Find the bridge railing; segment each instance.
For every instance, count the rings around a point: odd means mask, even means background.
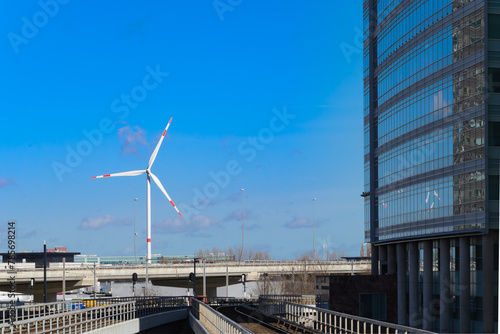
[[[311,305],[316,305],[316,296],[314,295],[263,295],[259,296],[259,302],[261,298],[265,298],[269,299],[278,300],[294,303],[300,304]]]
[[[57,313],[48,313],[37,306],[33,310],[38,310],[40,315],[35,317],[21,318],[16,319],[13,323],[5,323],[0,324],[0,333],[14,333],[18,334],[29,333],[82,333],[134,319],[136,316],[135,301],[119,303],[90,308],[83,308],[70,311],[64,307],[65,312]]]
[[[211,307],[201,301],[192,298],[192,307],[191,311],[193,315],[209,333],[214,334],[214,333],[233,334],[249,334],[253,333],[237,323],[211,308]]]
[[[358,265],[369,264],[372,262],[368,260],[355,261],[341,260],[312,260],[308,261],[292,260],[245,260],[243,261],[218,261],[208,262],[204,265],[208,267],[215,267],[227,265],[231,267],[240,266],[278,266],[282,265],[291,266],[296,266],[298,271],[301,267],[314,265],[318,266],[339,265]],[[155,263],[149,264],[149,268],[193,267],[193,263],[172,263],[168,262],[166,263]],[[146,264],[131,264],[118,263],[114,264],[98,264],[97,266],[102,269],[119,267],[132,269],[133,268],[144,268]],[[88,270],[88,268],[84,266],[72,266],[70,270]],[[202,266],[203,265],[202,260],[197,265]],[[26,268],[28,271],[33,269]],[[59,267],[54,269],[60,269]]]
[[[259,310],[267,315],[275,316],[324,333],[397,333],[395,334],[404,333],[432,334],[431,332],[409,327],[346,314],[310,306],[262,296],[259,299]]]
[[[153,297],[151,298],[142,298],[136,300],[136,306],[137,318],[157,313],[170,311],[182,308],[188,308],[190,302],[189,297]]]
[[[134,317],[138,318],[152,314],[169,311],[176,309],[189,307],[190,302],[189,297],[120,297],[116,298],[83,299],[79,300],[64,301],[49,303],[27,304],[14,307],[14,314],[12,314],[12,309],[8,308],[0,308],[0,324],[11,323],[10,315],[15,315],[15,322],[37,318],[50,317],[67,313],[71,313],[78,310],[88,310],[126,303],[134,303]]]
[[[10,315],[15,315],[15,320],[19,321],[26,320],[32,318],[49,316],[81,309],[86,308],[84,301],[80,300],[73,300],[75,301],[62,302],[58,302],[30,304],[18,305],[14,307],[14,313],[11,308],[0,308],[0,324],[11,322]]]
[[[216,306],[233,304],[252,303],[257,303],[258,301],[258,297],[234,298],[236,297],[205,297],[200,300],[202,301],[208,305],[212,306],[216,305]]]

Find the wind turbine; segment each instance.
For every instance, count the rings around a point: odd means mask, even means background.
[[[163,140],[173,118],[171,118],[166,127],[157,145],[150,158],[148,166],[146,170],[138,170],[118,173],[102,175],[93,177],[90,178],[92,179],[109,177],[122,176],[135,176],[140,175],[146,173],[147,175],[147,262],[151,264],[151,217],[151,184],[150,180],[152,179],[164,194],[182,219],[182,215],[164,188],[159,180],[151,171],[151,169]]]

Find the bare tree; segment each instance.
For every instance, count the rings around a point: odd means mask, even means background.
[[[256,296],[263,295],[278,295],[285,294],[285,290],[283,288],[283,275],[269,275],[265,273],[260,276],[260,277],[256,284],[250,291],[251,294]]]
[[[365,248],[364,243],[361,244],[360,257],[364,257],[365,255]]]

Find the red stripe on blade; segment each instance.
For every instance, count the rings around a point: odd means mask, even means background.
[[[96,177],[91,177],[91,179],[94,179],[98,177]]]
[[[166,132],[166,130],[164,130],[164,132],[162,136],[165,136]]]
[[[147,240],[148,243],[152,241],[151,240],[149,237]]]
[[[106,175],[103,175],[103,177],[110,177],[110,174]]]
[[[173,201],[170,201],[170,202],[175,208],[175,205]]]
[[[181,217],[182,218],[183,218],[182,214],[179,212],[178,212]]]

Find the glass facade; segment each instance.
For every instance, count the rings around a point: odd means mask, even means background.
[[[398,323],[437,332],[498,332],[498,243],[500,185],[500,0],[365,0],[363,8],[364,154],[364,213],[365,241],[372,243],[372,274],[396,274],[398,278]]]
[[[364,81],[365,105],[365,193],[370,193],[365,198],[365,240],[374,243],[387,240],[470,230],[475,232],[487,230],[486,166],[485,48],[485,26],[484,1],[429,0],[409,1],[365,1]]]

